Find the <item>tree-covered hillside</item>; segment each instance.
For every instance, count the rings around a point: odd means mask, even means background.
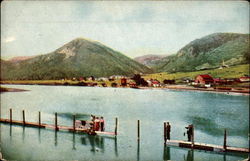
[[[158,72],[171,72],[188,71],[192,71],[217,68],[221,66],[224,60],[225,65],[233,66],[231,65],[245,64],[249,63],[249,56],[250,52],[249,47],[249,34],[224,33],[216,33],[204,37],[200,39],[197,39],[191,42],[177,52],[177,54],[166,57],[157,62],[157,65],[153,68]]]
[[[1,79],[6,80],[45,80],[67,78],[89,76],[102,77],[100,76],[123,75],[131,76],[136,73],[148,73],[152,71],[147,67],[108,47],[103,45],[100,43],[79,38],[72,41],[60,48],[51,53],[43,55],[37,56],[33,58],[16,63],[7,62],[1,63]]]

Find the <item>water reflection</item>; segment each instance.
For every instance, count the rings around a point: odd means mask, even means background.
[[[9,130],[9,136],[13,136],[12,135],[12,125],[10,123]],[[11,139],[12,137],[9,138]]]
[[[163,160],[171,160],[170,151],[170,147],[166,146],[164,146],[163,153]]]
[[[118,157],[118,150],[117,143],[117,139],[116,137],[102,136],[96,135],[80,134],[72,133],[72,150],[77,150],[76,145],[77,142],[76,135],[81,136],[80,139],[80,143],[85,146],[90,146],[90,153],[91,151],[94,155],[96,152],[100,152],[104,153],[105,151],[105,139],[113,140],[114,142],[114,151],[116,156]],[[66,134],[66,132],[58,131],[54,131],[54,146],[58,146],[58,135],[63,134],[63,133]],[[23,144],[25,142],[25,138],[26,128],[25,126],[22,126],[22,140]],[[37,134],[40,145],[42,143],[41,136],[41,129],[39,128],[35,130],[37,130]],[[9,132],[10,140],[12,137],[12,125],[10,125],[9,128]]]
[[[38,130],[39,142],[41,145],[41,129],[39,128]]]
[[[117,137],[113,138],[116,140],[114,140],[115,144],[114,149],[115,147],[115,153],[116,157],[118,157],[118,153],[117,142]]]
[[[93,135],[83,134],[83,136],[81,136],[80,141],[81,139],[81,144],[85,146],[91,145],[90,146],[90,150],[94,155],[96,152],[100,152],[104,153],[105,151],[105,139],[113,140],[114,142],[114,147],[115,155],[118,156],[117,139],[116,137],[108,137],[96,135]],[[73,137],[73,146],[75,143],[74,134]]]
[[[24,144],[25,136],[25,126],[23,126],[22,129],[23,129],[22,132],[22,140]]]
[[[5,129],[10,133],[5,133],[5,137],[8,136],[11,140],[5,139],[2,140],[7,140],[13,143],[11,138],[14,137],[17,132],[20,132],[20,142],[25,146],[26,143],[34,143],[36,139],[37,145],[33,146],[39,146],[39,144],[48,144],[49,142],[53,145],[54,144],[51,148],[52,151],[56,152],[66,148],[69,154],[71,150],[77,151],[77,150],[82,152],[82,150],[86,151],[86,154],[89,153],[98,157],[101,156],[98,154],[104,155],[104,156],[108,154],[108,156],[112,155],[118,157],[118,143],[116,137],[101,136],[95,135],[97,136],[89,135],[85,134],[71,133],[60,131],[56,131],[39,129],[21,126],[16,126],[12,127],[13,126],[5,126]],[[163,146],[163,155],[161,154],[158,156],[164,160],[176,160],[193,161],[204,156],[209,155],[217,155],[218,160],[231,160],[231,156],[236,156],[235,154],[225,153],[204,153],[199,151],[195,151],[187,149],[181,149],[165,146]],[[132,160],[141,160],[141,154],[142,148],[139,140],[137,143],[137,152],[133,151],[138,155]],[[12,160],[17,160],[10,151],[2,153],[8,158],[12,158]],[[30,141],[30,136],[34,137],[35,140]],[[196,154],[196,159],[194,159],[194,151]],[[180,149],[181,154],[176,154]],[[243,158],[248,158],[247,153]],[[238,156],[242,158],[242,154]],[[119,156],[122,157],[122,152]],[[41,141],[41,136],[43,138]],[[104,150],[106,146],[106,151]],[[15,138],[15,142],[17,141]]]
[[[194,161],[194,150],[190,149],[192,150],[188,150],[187,157],[184,155],[184,161]]]
[[[75,150],[76,150],[75,143],[75,133],[73,131],[73,138],[72,143],[73,141],[73,145],[72,149]]]
[[[137,146],[137,160],[139,161],[140,159],[140,141],[138,139]]]
[[[194,124],[196,130],[199,130],[206,133],[210,135],[216,136],[220,136],[223,135],[223,130],[221,129],[225,128],[217,123],[216,124],[216,119],[210,119],[202,116],[192,115],[193,116],[188,116],[186,117],[188,121],[188,122],[192,122],[192,124]],[[247,124],[244,128],[237,126],[239,127],[227,127],[228,131],[230,131],[230,135],[244,136],[245,137],[248,133],[248,129]]]
[[[54,138],[55,141],[54,142],[56,147],[58,145],[57,136],[58,131],[55,131],[55,140]]]

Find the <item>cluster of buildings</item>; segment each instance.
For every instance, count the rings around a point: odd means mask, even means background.
[[[238,78],[228,78],[226,79],[214,78],[211,76],[207,74],[202,74],[204,75],[197,75],[194,80],[195,81],[191,81],[191,84],[194,85],[198,85],[202,86],[209,87],[213,85],[230,85],[236,83],[241,83],[248,82],[250,81],[250,77],[249,76],[245,76]]]
[[[141,84],[133,78],[128,77],[120,75],[112,75],[114,76],[106,77],[102,77],[96,78],[93,76],[87,77],[73,78],[70,80],[75,81],[82,81],[80,82],[88,81],[87,85],[92,86],[98,86],[97,82],[101,82],[101,86],[106,87],[107,87],[106,81],[107,82],[111,82],[111,86],[114,87],[120,86],[123,87],[130,87],[135,88],[141,85],[143,86],[152,87],[160,87],[165,85],[166,84],[176,84],[175,80],[170,80],[166,79],[162,82],[156,79],[151,79],[145,80],[139,76],[143,83],[144,84]],[[214,78],[211,76],[207,74],[200,74],[202,75],[197,75],[194,79],[184,78],[182,80],[183,83],[198,87],[209,87],[219,85],[230,85],[236,83],[250,82],[250,77],[246,76],[238,78],[222,79],[218,78]]]

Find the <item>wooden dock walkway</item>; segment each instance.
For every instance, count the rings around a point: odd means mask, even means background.
[[[33,122],[19,121],[15,120],[5,119],[0,118],[0,123],[5,123],[9,124],[20,125],[30,127],[44,128],[48,129],[59,130],[65,131],[74,132],[74,128],[69,126],[64,126],[58,125],[57,127],[54,125],[47,124],[41,123],[41,124]],[[95,131],[95,134],[102,135],[110,135],[114,136],[116,135],[115,132],[98,131]],[[75,127],[75,132],[84,133],[89,133],[89,130],[84,129]]]
[[[245,153],[249,153],[249,149],[247,148],[243,148],[233,147],[227,146],[225,150],[224,147],[219,145],[208,144],[195,142],[194,143],[193,145],[192,142],[185,141],[179,140],[168,140],[166,143],[166,145],[182,147],[183,148],[197,149],[202,150],[208,151],[221,152],[234,152]]]

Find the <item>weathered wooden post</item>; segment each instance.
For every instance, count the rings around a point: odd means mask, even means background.
[[[12,125],[12,109],[10,107],[10,122]]]
[[[55,114],[55,130],[58,131],[57,116],[57,111]]]
[[[115,121],[115,136],[117,136],[117,128],[118,122],[118,118],[116,116]]]
[[[138,120],[137,123],[137,139],[139,142],[140,138],[140,120]]]
[[[224,141],[223,148],[226,152],[227,146],[227,144],[226,146],[227,142],[227,131],[228,130],[224,129]]]
[[[75,132],[75,115],[73,115],[73,132]]]
[[[41,112],[39,110],[39,129],[41,126]]]
[[[164,122],[164,145],[166,145],[166,139],[167,141],[166,134],[166,122]]]
[[[24,110],[22,111],[23,117],[23,123],[25,126],[25,111]]]

